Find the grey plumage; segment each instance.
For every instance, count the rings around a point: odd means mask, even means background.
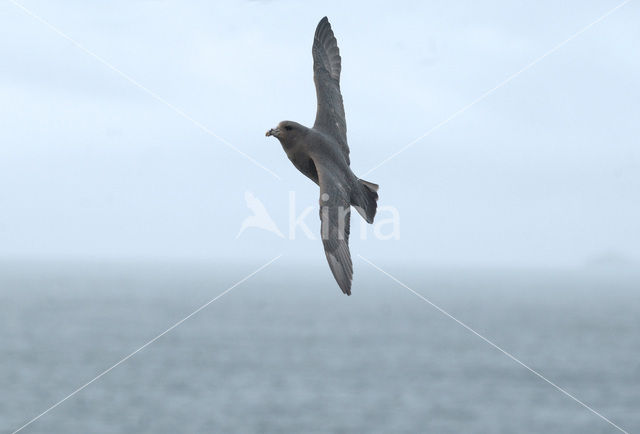
[[[375,217],[378,195],[378,185],[357,178],[350,168],[350,163],[345,114],[340,87],[341,59],[336,39],[327,18],[325,16],[317,25],[312,49],[314,64],[314,79],[317,97],[317,112],[313,129],[291,121],[283,121],[275,128],[268,131],[265,135],[277,137],[289,158],[296,168],[320,187],[320,205],[321,235],[327,260],[338,285],[345,294],[350,295],[353,270],[351,257],[348,244],[350,227],[350,208],[352,204],[368,223],[372,223]]]

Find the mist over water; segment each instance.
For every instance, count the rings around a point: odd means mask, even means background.
[[[247,281],[26,428],[27,433],[206,432],[524,432],[608,433],[616,430],[602,420],[362,261],[355,261],[357,280],[352,298],[341,295],[324,268],[288,270],[289,264],[277,263]],[[260,265],[222,266],[159,265],[3,264],[0,272],[0,431],[9,433],[198,308]],[[388,270],[402,281],[628,431],[640,430],[640,349],[638,342],[640,315],[639,274],[591,270],[421,269],[396,268]]]

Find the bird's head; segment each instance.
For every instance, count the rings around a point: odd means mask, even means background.
[[[267,131],[265,135],[268,136],[274,136],[282,143],[288,142],[293,140],[297,137],[303,134],[307,129],[307,128],[295,122],[291,121],[283,121],[278,124],[278,126]]]

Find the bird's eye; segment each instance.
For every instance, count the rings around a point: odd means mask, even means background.
[[[284,126],[285,130],[289,131],[293,129],[292,128],[291,126],[285,126],[285,128]]]

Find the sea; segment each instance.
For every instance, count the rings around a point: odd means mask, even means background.
[[[342,295],[326,267],[280,260],[233,287],[262,264],[248,260],[242,264],[200,263],[0,262],[0,432],[51,433],[593,433],[640,432],[640,272],[627,269],[538,269],[404,266],[375,263],[403,284],[355,257],[353,296]]]

